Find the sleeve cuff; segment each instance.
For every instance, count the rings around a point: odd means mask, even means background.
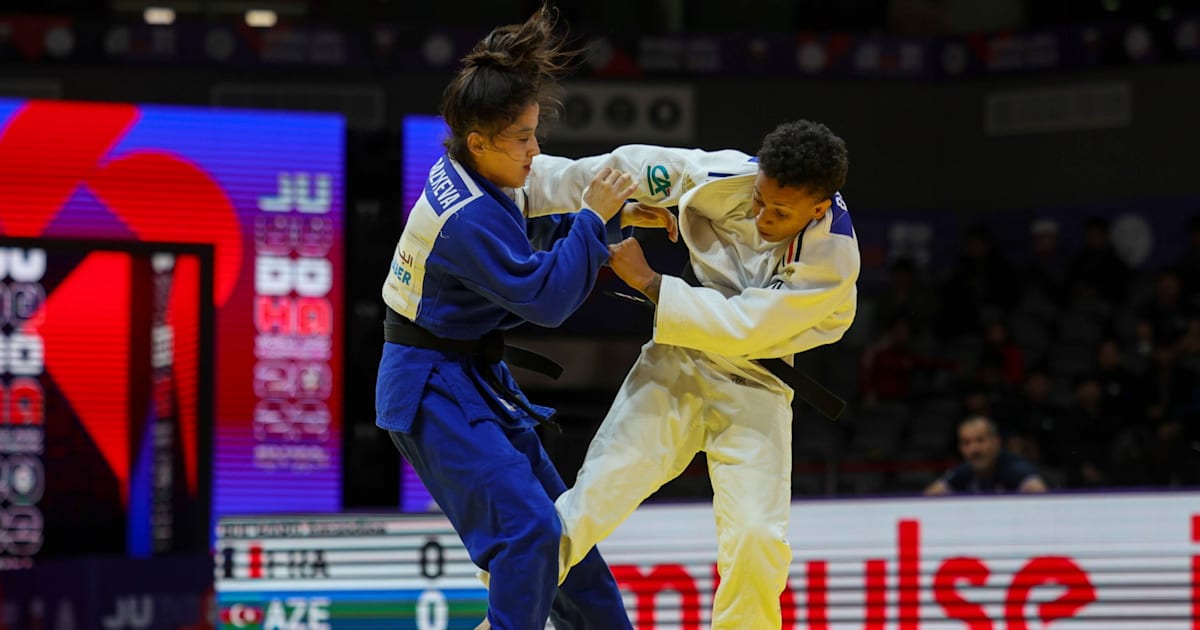
[[[678,295],[680,291],[685,291],[690,287],[679,277],[666,275],[662,275],[659,293],[659,299],[655,309],[655,317],[653,339],[656,343],[668,345],[680,345],[687,337],[683,319],[678,312],[678,305],[684,302]]]
[[[581,208],[579,212],[574,216],[574,220],[577,225],[579,221],[587,222],[590,233],[594,235],[594,240],[589,239],[596,247],[596,252],[602,256],[597,263],[607,267],[609,254],[607,235],[607,226],[603,224],[600,216],[590,209],[585,208]]]
[[[602,220],[598,214],[585,207],[579,210],[575,217],[575,221],[589,221],[592,225],[592,229],[596,232],[598,236],[604,236],[608,228],[600,223]]]

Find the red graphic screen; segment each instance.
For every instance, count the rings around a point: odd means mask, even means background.
[[[0,238],[1,353],[0,378],[0,507],[5,536],[0,536],[0,566],[25,567],[33,558],[86,553],[125,553],[138,556],[206,548],[210,509],[211,361],[213,272],[211,247],[158,244]]]

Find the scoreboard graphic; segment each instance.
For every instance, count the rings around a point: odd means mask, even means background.
[[[957,630],[963,628],[1118,630],[1200,630],[1200,493],[1142,493],[1124,495],[1052,495],[807,501],[793,504],[788,532],[793,554],[789,578],[780,597],[783,630],[851,630],[895,628],[906,630]],[[443,516],[365,516],[226,519],[220,524],[215,578],[222,628],[284,629],[393,628],[399,630],[472,629],[483,618],[487,599],[463,547]],[[629,617],[638,630],[708,628],[715,589],[721,580],[717,566],[715,521],[711,505],[643,505],[600,546],[622,592]]]
[[[226,518],[219,523],[215,561],[215,577],[221,628],[323,628],[327,629],[408,628],[423,630],[473,630],[486,615],[487,594],[458,536],[443,517],[371,516],[315,516],[271,518]]]

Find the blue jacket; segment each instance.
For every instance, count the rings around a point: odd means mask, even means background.
[[[522,208],[509,195],[467,167],[444,154],[432,167],[423,193],[414,206],[397,245],[382,292],[386,305],[437,336],[455,339],[477,339],[494,330],[507,330],[527,321],[550,327],[559,325],[582,304],[591,291],[600,268],[608,259],[607,243],[622,238],[617,217],[607,227],[591,210],[526,218]],[[385,348],[377,386],[377,425],[388,430],[408,431],[430,373],[436,369],[460,390],[458,401],[473,417],[505,417],[519,425],[535,422],[528,415],[507,403],[487,386],[479,369],[495,369],[497,378],[523,397],[503,362],[489,367],[457,355],[388,343]],[[514,197],[523,201],[523,191],[514,191]],[[545,414],[552,410],[534,407]]]

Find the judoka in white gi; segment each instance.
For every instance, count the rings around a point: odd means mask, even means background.
[[[660,207],[678,205],[680,226],[699,287],[691,286],[680,277],[658,274],[648,266],[637,241],[628,239],[612,247],[611,267],[626,282],[656,304],[654,333],[624,382],[591,445],[574,487],[555,500],[563,525],[563,559],[567,567],[577,564],[659,487],[681,473],[699,450],[706,452],[714,496],[721,583],[715,595],[711,627],[715,630],[769,629],[781,627],[780,597],[792,558],[786,534],[790,507],[792,390],[754,360],[779,356],[790,362],[793,354],[839,340],[854,321],[860,260],[858,243],[841,193],[848,167],[845,143],[822,124],[800,121],[782,124],[766,136],[757,157],[731,150],[711,152],[640,145],[621,147],[608,154],[573,161],[549,156],[536,158],[528,185],[527,213],[575,204],[591,175],[606,166],[641,175],[638,201]]]

